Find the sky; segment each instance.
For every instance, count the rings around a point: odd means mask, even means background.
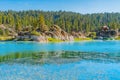
[[[85,14],[90,13],[98,13],[111,12],[109,13],[114,12],[120,12],[120,0],[0,0],[0,10],[4,11],[9,10],[13,10],[17,11],[24,10],[36,10],[51,11],[58,11],[60,10],[65,11],[69,11],[81,13]]]

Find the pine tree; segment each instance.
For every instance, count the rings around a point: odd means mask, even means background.
[[[39,27],[37,28],[41,29],[39,30],[43,32],[48,30],[48,28],[45,24],[45,20],[43,15],[41,13],[38,20],[38,25]]]

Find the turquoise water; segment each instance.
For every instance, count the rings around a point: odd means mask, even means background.
[[[55,52],[55,55],[52,57],[45,57],[50,53],[46,53],[41,59],[30,60],[32,59],[27,58],[21,62],[19,61],[23,59],[19,59],[14,61],[4,62],[0,63],[0,80],[120,80],[120,41],[86,41],[84,42],[73,42],[53,43],[48,43],[28,42],[0,42],[0,55],[5,55],[16,52],[40,52],[44,51],[48,52],[51,51]],[[63,53],[60,51],[68,51],[72,53],[72,51],[77,53],[73,53],[78,55],[78,56],[71,54],[69,58],[64,58],[58,57]],[[77,54],[78,51],[87,52],[87,54],[85,54],[83,53],[81,57],[79,54]],[[42,63],[44,64],[39,64],[40,61],[44,62]],[[35,64],[31,63],[33,62],[38,62]],[[71,55],[73,56],[71,59]]]
[[[46,64],[42,66],[38,65],[31,65],[15,64],[10,65],[8,64],[2,64],[0,67],[0,75],[1,80],[120,80],[120,63],[108,63],[100,62],[84,61],[80,61],[78,62],[71,63],[65,64]]]
[[[120,41],[88,41],[88,42],[86,41],[84,42],[71,42],[55,43],[46,43],[30,42],[0,42],[0,55],[1,55],[17,52],[26,52],[24,51],[29,52],[34,51],[38,52],[43,51],[63,51],[61,50],[66,51],[76,51],[91,52],[95,52],[110,53],[119,53],[120,51]]]

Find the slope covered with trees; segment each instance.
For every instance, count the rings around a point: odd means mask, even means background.
[[[22,36],[27,37],[25,36],[26,34],[29,39],[30,35],[43,36],[36,40],[42,40],[40,39],[47,40],[51,40],[53,38],[57,38],[57,41],[62,40],[67,40],[72,39],[79,38],[81,36],[83,37],[88,36],[89,32],[95,32],[100,30],[101,28],[102,27],[106,25],[112,30],[119,30],[120,28],[120,13],[105,13],[87,14],[82,14],[73,12],[59,11],[55,12],[51,11],[41,11],[37,10],[21,11],[14,11],[8,10],[10,11],[0,11],[0,36],[6,36],[8,39],[8,36],[16,37],[17,36]],[[95,33],[92,33],[90,36],[93,38],[95,38]],[[48,38],[43,38],[44,36],[48,36],[46,37]],[[48,37],[53,37],[51,38],[47,39],[49,38]],[[76,39],[78,40],[80,39]]]
[[[71,12],[60,11],[56,12],[51,12],[47,11],[49,12],[39,11],[35,11],[29,10],[31,11],[18,11],[20,12],[12,11],[1,11],[0,14],[0,24],[2,24],[7,25],[7,26],[12,28],[18,32],[22,30],[23,28],[28,27],[29,27],[30,31],[31,29],[33,30],[38,28],[42,31],[47,30],[54,24],[58,25],[60,27],[65,30],[65,31],[70,33],[70,32],[74,31],[78,32],[79,31],[85,32],[89,32],[97,30],[101,27],[105,25],[106,25],[113,29],[120,28],[120,13],[106,13],[90,14],[83,14]]]

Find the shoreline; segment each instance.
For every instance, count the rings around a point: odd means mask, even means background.
[[[0,40],[0,42],[31,42],[44,43],[70,43],[79,42],[83,42],[96,41],[120,41],[120,40],[96,40],[92,39],[94,40],[85,40],[73,41],[57,41],[59,42],[55,41],[56,42],[51,41],[45,42],[33,41],[23,41],[21,40],[22,41],[9,40]]]
[[[1,36],[0,38],[0,42],[12,41],[17,42],[33,42],[46,43],[57,43],[70,42],[77,42],[90,41],[120,41],[120,38],[116,38],[110,39],[109,38],[104,40],[105,39],[93,39],[89,37],[83,38],[73,38],[73,40],[63,40],[52,38],[47,38],[47,40],[43,41],[45,40],[41,41],[37,41],[28,39],[22,40],[17,40],[15,37],[11,36]]]

